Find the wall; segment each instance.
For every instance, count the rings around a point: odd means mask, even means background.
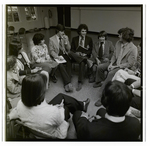
[[[71,28],[77,28],[79,24],[83,23],[87,24],[90,31],[99,32],[100,30],[104,30],[111,34],[117,34],[117,32],[120,28],[125,27],[129,27],[133,29],[134,29],[136,38],[137,37],[141,37],[141,8],[140,6],[136,7],[126,7],[128,6],[120,7],[122,6],[114,7],[106,7],[100,6],[102,7],[72,7],[71,10]]]
[[[8,22],[8,26],[12,25],[13,26],[15,27],[15,32],[18,32],[19,28],[23,27],[27,30],[33,29],[36,28],[43,28],[44,26],[44,18],[47,17],[48,17],[48,10],[50,9],[52,12],[52,18],[49,19],[50,23],[49,21],[49,26],[53,26],[57,25],[58,21],[57,20],[57,9],[56,7],[42,6],[36,7],[37,20],[27,21],[26,18],[24,8],[23,6],[19,6],[18,8],[19,14],[20,22]]]

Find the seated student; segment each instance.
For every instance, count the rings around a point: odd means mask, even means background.
[[[72,40],[71,47],[71,51],[69,53],[70,57],[71,57],[73,62],[77,62],[79,65],[79,70],[78,81],[78,85],[76,89],[78,91],[82,89],[82,86],[85,73],[85,65],[88,64],[87,59],[89,59],[91,56],[92,51],[93,47],[93,42],[91,37],[87,36],[88,30],[88,28],[86,24],[81,24],[78,26],[77,33],[78,31],[78,36],[74,37]],[[78,47],[80,46],[82,47],[81,50],[78,51]],[[86,52],[81,52],[84,50],[86,50]],[[89,64],[88,67],[89,69]]]
[[[7,59],[7,93],[6,97],[7,95],[7,99],[8,103],[12,106],[10,107],[14,107],[11,102],[17,98],[21,97],[21,86],[23,77],[20,77],[19,74],[19,70],[17,66],[17,64],[16,57],[12,56],[8,56]]]
[[[120,69],[130,68],[132,67],[134,63],[137,58],[137,47],[133,44],[132,39],[133,41],[134,32],[133,30],[127,27],[128,28],[124,28],[118,31],[119,35],[119,42],[118,40],[115,46],[115,50],[111,59],[111,60],[110,64],[101,65],[97,68],[96,77],[96,81],[93,87],[101,87],[100,89],[100,93],[101,94],[104,88],[107,83],[112,80],[112,79],[116,72]],[[95,106],[100,106],[101,104],[101,100],[99,99],[95,104]],[[108,74],[105,80],[105,76],[104,73],[107,69],[108,70]],[[100,99],[101,97],[101,95],[100,95]]]
[[[132,94],[131,92],[126,85],[118,81],[113,81],[108,82],[103,91],[102,97],[101,99],[102,105],[107,109],[99,109],[97,112],[97,116],[95,116],[100,118],[90,121],[89,120],[88,114],[81,111],[76,111],[73,116],[73,120],[77,134],[77,138],[80,140],[91,140],[112,141],[134,141],[138,140],[139,136],[141,133],[141,126],[139,120],[133,117],[125,116],[125,115],[128,110],[129,109],[132,98]]]
[[[86,112],[90,101],[88,98],[87,100],[82,102],[78,101],[74,98],[61,93],[56,96],[48,103],[46,102],[45,97],[46,84],[45,86],[46,78],[46,76],[41,74],[34,74],[32,75],[27,75],[23,80],[22,85],[21,96],[22,94],[21,99],[18,103],[17,107],[10,112],[9,116],[9,120],[18,118],[23,122],[30,127],[34,128],[47,133],[53,138],[57,138],[62,139],[66,138],[69,126],[68,120],[70,117],[70,113],[74,114],[73,113],[77,110],[80,110]]]
[[[48,52],[48,49],[46,43],[45,45],[44,35],[41,33],[36,33],[33,37],[32,41],[33,40],[34,45],[31,50],[32,61],[37,65],[35,66],[39,66],[41,67],[42,65],[42,68],[46,68],[49,73],[50,77],[50,78],[55,84],[57,81],[57,77],[56,79],[55,72],[57,68],[58,64],[58,63],[51,58]]]
[[[46,75],[48,80],[47,84],[46,85],[46,89],[48,89],[49,78],[49,74],[47,68],[42,67],[44,68],[41,67],[43,66],[37,66],[39,65],[35,66],[37,65],[33,63],[32,64],[28,57],[25,51],[23,50],[22,45],[20,42],[13,42],[9,44],[9,50],[10,48],[9,54],[15,56],[17,59],[17,65],[19,69],[19,76],[24,76],[28,74],[41,73]]]
[[[71,71],[72,65],[69,55],[68,57],[68,52],[69,52],[71,47],[70,44],[67,34],[66,36],[64,32],[65,31],[65,27],[63,25],[59,24],[56,27],[56,34],[53,36],[49,38],[49,54],[54,58],[52,59],[57,59],[61,61],[62,60],[62,56],[66,61],[66,69],[62,62],[58,66],[58,68],[61,74],[63,80],[64,86],[66,92],[71,92],[73,91],[73,87],[71,83]]]
[[[131,68],[131,69],[126,68],[124,69],[125,70],[121,69],[117,71],[112,79],[113,80],[111,81],[116,80],[120,81],[124,83],[127,79],[133,79],[135,81],[140,79],[141,75],[141,42],[137,47],[138,51],[137,60],[136,60]]]
[[[105,31],[100,31],[100,33],[98,35],[98,40],[94,45],[92,52],[92,56],[91,59],[93,62],[91,69],[92,69],[92,74],[90,75],[89,82],[91,83],[95,82],[96,73],[97,67],[98,66],[101,64],[110,63],[110,60],[112,56],[114,51],[114,47],[112,42],[108,40],[107,39],[107,32]]]
[[[138,52],[137,61],[135,61],[135,62],[131,69],[125,68],[124,70],[120,69],[119,72],[118,70],[112,79],[112,81],[115,80],[117,80],[124,83],[129,86],[129,88],[133,91],[131,92],[135,95],[134,96],[132,100],[131,106],[132,106],[137,109],[141,110],[141,89],[142,91],[141,86],[141,43],[136,47],[138,48]]]

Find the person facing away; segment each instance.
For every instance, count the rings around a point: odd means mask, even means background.
[[[74,98],[67,95],[61,93],[56,96],[48,103],[46,101],[45,97],[46,85],[45,83],[47,79],[45,75],[41,74],[35,74],[31,75],[27,75],[23,80],[22,85],[21,95],[21,99],[18,103],[16,108],[14,108],[8,116],[10,120],[19,118],[22,122],[24,122],[27,126],[38,130],[39,131],[47,133],[51,138],[58,139],[64,139],[66,138],[69,126],[68,120],[70,117],[70,113],[73,113],[72,114],[77,110],[81,110],[85,112],[87,111],[88,105],[90,101],[89,99],[86,100],[82,102],[78,101]]]
[[[64,86],[66,92],[71,92],[73,91],[73,87],[71,83],[71,73],[72,65],[69,55],[68,57],[68,52],[69,52],[71,47],[70,44],[67,34],[66,36],[64,32],[65,31],[65,27],[63,25],[59,24],[56,27],[56,34],[53,36],[49,38],[49,53],[51,57],[52,55],[53,59],[57,59],[61,61],[62,60],[62,56],[66,61],[66,69],[63,64],[64,63],[60,63],[58,66],[58,68],[61,74],[63,80]]]
[[[37,33],[33,36],[33,40],[32,38],[34,45],[31,49],[31,52],[32,60],[36,65],[37,66],[43,66],[41,67],[46,68],[49,73],[49,76],[51,80],[55,83],[57,82],[57,77],[56,79],[55,72],[57,68],[58,64],[58,63],[51,58],[49,54],[47,45],[45,44],[44,35],[41,33]]]
[[[95,79],[97,67],[98,66],[101,64],[105,63],[109,63],[114,51],[114,47],[112,42],[108,40],[107,39],[107,32],[103,30],[104,31],[100,31],[98,35],[98,41],[94,44],[92,52],[91,60],[93,61],[92,63],[91,72],[92,72],[90,76],[89,81],[91,83],[95,82]]]
[[[137,141],[141,133],[141,125],[138,119],[137,119],[133,117],[125,116],[125,115],[128,110],[129,109],[132,97],[132,94],[128,87],[124,84],[118,81],[112,81],[108,82],[103,91],[101,102],[104,107],[105,108],[101,108],[97,111],[95,119],[91,121],[89,119],[88,114],[80,111],[76,111],[73,116],[73,120],[77,134],[77,138],[80,140],[88,140],[109,141]]]
[[[119,69],[132,68],[132,67],[134,63],[137,59],[137,47],[133,44],[132,39],[133,41],[134,31],[130,28],[126,27],[126,28],[121,29],[118,31],[119,35],[119,39],[116,44],[115,46],[115,50],[112,56],[110,63],[106,64],[101,64],[103,65],[98,66],[96,74],[96,81],[94,85],[93,86],[94,88],[101,87],[100,90],[101,94],[102,92],[105,86],[108,82],[112,80],[112,79],[115,74]],[[95,106],[100,106],[101,104],[100,99],[95,103]],[[107,71],[108,71],[107,77],[106,78],[104,72]],[[101,96],[100,94],[100,98],[101,98]]]
[[[91,56],[93,46],[93,42],[91,37],[87,36],[88,30],[88,26],[85,24],[80,24],[78,27],[77,31],[78,35],[79,36],[73,37],[71,44],[71,52],[70,50],[69,55],[72,59],[72,62],[77,62],[79,65],[79,70],[78,81],[78,85],[76,89],[78,91],[82,89],[82,85],[84,80],[85,71],[85,67],[86,63],[88,66],[88,70],[89,70],[90,65],[90,61],[88,60]],[[90,73],[89,72],[89,71],[86,72]]]

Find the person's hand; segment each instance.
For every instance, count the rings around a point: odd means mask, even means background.
[[[110,61],[109,60],[108,58],[104,58],[103,60],[105,63]]]
[[[43,69],[41,67],[37,67],[33,69],[32,68],[31,73],[35,73]]]
[[[80,117],[84,117],[88,119],[89,117],[88,113],[86,113],[82,111],[82,113]]]
[[[64,40],[64,44],[67,44],[68,40],[68,39],[67,35],[64,34],[62,39]]]
[[[108,67],[108,71],[111,71],[112,69],[112,65],[111,63]]]
[[[101,62],[97,57],[96,60],[97,65],[101,64]]]
[[[59,109],[60,108],[64,107],[64,100],[63,98],[60,104],[56,104],[55,107],[56,105]]]
[[[64,59],[62,56],[58,56],[57,59],[61,61],[65,60]]]

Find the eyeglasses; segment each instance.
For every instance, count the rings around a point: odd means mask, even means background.
[[[86,30],[84,31],[80,31],[83,32],[88,32]]]

